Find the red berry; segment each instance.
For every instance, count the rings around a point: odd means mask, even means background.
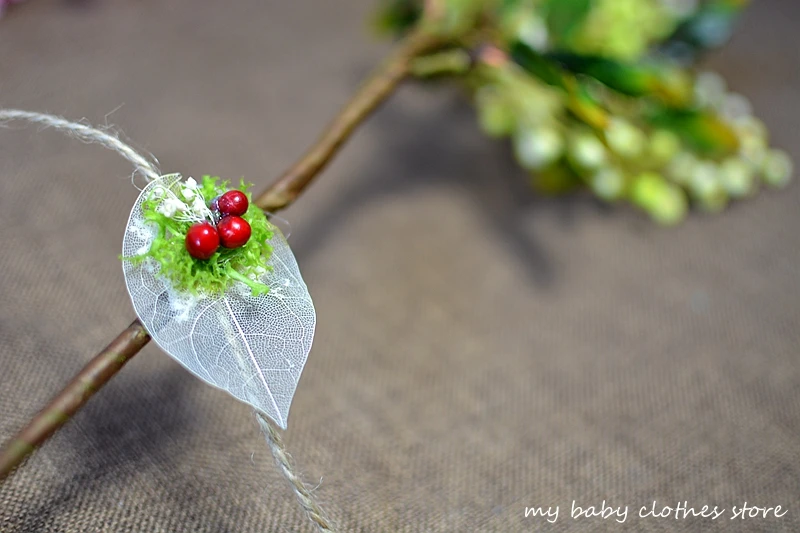
[[[223,216],[241,216],[247,211],[249,203],[246,195],[242,192],[238,190],[230,190],[225,193],[216,199],[216,207]]]
[[[247,243],[251,235],[251,228],[248,222],[238,216],[227,216],[218,223],[217,229],[220,237],[221,245],[226,248],[237,248],[242,246]]]
[[[220,242],[220,238],[216,228],[211,224],[207,222],[197,223],[191,226],[186,235],[185,244],[187,250],[192,257],[203,260],[209,259],[218,249]]]

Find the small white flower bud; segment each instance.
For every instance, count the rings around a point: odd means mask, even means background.
[[[692,175],[689,180],[690,189],[697,198],[703,198],[714,194],[718,187],[718,167],[712,161],[701,161],[695,167]]]
[[[593,191],[600,197],[606,200],[614,200],[621,196],[624,189],[625,181],[623,176],[620,171],[614,168],[604,168],[592,176],[590,181],[590,185]]]
[[[618,118],[612,118],[606,130],[606,139],[610,148],[615,152],[620,155],[627,158],[635,158],[641,154],[645,146],[647,139],[643,131],[624,119]]]
[[[563,153],[564,143],[562,138],[555,129],[546,127],[542,127],[531,130],[524,130],[517,133],[514,138],[514,148],[516,156],[521,165],[527,169],[536,170],[541,169],[558,158]]]
[[[585,133],[574,136],[570,143],[570,152],[575,163],[580,166],[587,169],[594,169],[599,167],[606,162],[607,156],[605,147],[597,137],[591,134]]]
[[[739,139],[740,149],[739,151],[742,157],[754,165],[762,165],[767,154],[768,146],[766,138],[758,136],[755,134],[743,134]]]
[[[671,161],[679,152],[681,148],[681,142],[679,137],[674,133],[670,131],[661,129],[654,131],[651,135],[648,150],[650,155],[655,161],[663,163]]]
[[[793,163],[789,156],[784,151],[772,149],[765,156],[762,168],[763,176],[764,181],[771,185],[780,187],[786,185],[792,176],[793,170]]]
[[[730,120],[737,120],[751,115],[753,110],[751,104],[747,98],[739,94],[734,93],[730,93],[725,96],[721,106],[721,114],[726,118]]]
[[[670,162],[665,169],[668,177],[674,182],[678,184],[684,185],[688,183],[694,173],[695,168],[698,164],[698,159],[691,152],[683,151],[677,154]]]
[[[527,15],[529,16],[524,16],[523,20],[518,28],[517,33],[519,40],[536,50],[543,50],[548,46],[549,38],[549,34],[547,26],[542,18],[532,14]]]
[[[694,173],[690,180],[689,185],[690,190],[694,199],[698,201],[701,208],[710,212],[717,212],[723,209],[727,203],[728,197],[725,190],[722,185],[722,179],[720,173],[720,167],[712,161],[701,161],[695,168]]]
[[[740,198],[746,196],[752,192],[754,183],[754,170],[751,164],[739,157],[731,157],[721,163],[719,175],[722,186],[729,195],[734,198]]]
[[[702,106],[708,106],[715,107],[721,103],[725,95],[726,87],[726,83],[723,77],[716,73],[706,71],[698,74],[695,81],[694,91],[696,102]]]
[[[208,209],[204,202],[202,198],[198,194],[194,199],[191,206],[192,211],[199,216],[203,217]]]
[[[171,198],[167,198],[158,206],[157,211],[161,213],[167,217],[173,217],[178,209],[178,202]]]

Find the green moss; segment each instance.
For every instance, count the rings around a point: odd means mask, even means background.
[[[194,222],[174,220],[157,210],[164,198],[153,194],[142,202],[143,217],[156,228],[156,235],[148,251],[144,254],[126,259],[135,262],[141,262],[150,258],[160,265],[159,275],[166,277],[176,290],[193,294],[217,294],[225,291],[235,283],[240,282],[250,287],[253,296],[268,293],[269,287],[257,281],[265,270],[271,270],[268,262],[273,252],[269,243],[274,233],[273,228],[262,211],[251,203],[251,195],[247,190],[250,186],[242,180],[238,188],[247,195],[250,205],[243,217],[251,226],[251,237],[244,246],[234,249],[220,248],[209,260],[201,260],[191,257],[185,247],[186,233]],[[205,175],[197,187],[207,202],[230,189],[229,182],[216,177]],[[171,190],[178,195],[182,182],[178,181]]]

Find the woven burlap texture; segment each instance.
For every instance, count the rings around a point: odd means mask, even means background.
[[[284,215],[291,223],[291,243],[318,310],[317,336],[288,420],[287,444],[317,495],[346,532],[676,531],[800,531],[800,209],[800,187],[762,194],[719,215],[694,214],[677,229],[661,229],[630,209],[605,208],[585,196],[551,199],[532,196],[505,147],[482,136],[469,109],[450,88],[409,84],[372,118],[313,187]],[[19,5],[0,21],[0,105],[90,119],[118,124],[138,149],[156,154],[165,172],[212,173],[265,185],[298,156],[390,46],[369,36],[364,23],[376,5],[371,1],[213,2],[71,2],[40,0]],[[199,382],[151,344],[73,420],[0,488],[0,530],[4,533],[216,533],[313,531],[272,462],[249,409]],[[0,133],[0,438],[7,439],[76,371],[133,319],[118,258],[125,221],[137,194],[125,162],[105,150],[21,126]],[[750,99],[774,133],[772,141],[800,158],[800,54],[795,42],[800,6],[791,0],[756,2],[729,46],[706,61]],[[716,505],[729,509],[744,502],[790,509],[783,518],[732,520],[637,518],[638,508],[660,504]],[[630,505],[626,523],[568,517],[573,499],[577,505]],[[525,506],[561,506],[557,523],[524,516]]]

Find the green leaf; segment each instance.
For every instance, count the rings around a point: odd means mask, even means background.
[[[559,87],[566,89],[566,83],[561,69],[555,64],[526,44],[520,41],[515,41],[510,44],[509,53],[512,60],[525,70],[537,77],[547,84]]]
[[[681,221],[684,217],[688,208],[686,197],[681,189],[665,180],[661,175],[653,172],[645,172],[637,177],[633,183],[630,193],[632,202],[647,211],[654,220],[665,225],[673,225]]]
[[[500,4],[499,8],[501,11],[508,10],[512,10],[518,7],[523,4],[524,4],[525,0],[500,0]]]
[[[565,72],[558,64],[539,53],[526,44],[520,41],[516,41],[511,44],[510,51],[511,58],[521,67],[547,84],[563,89],[569,97],[567,104],[570,111],[580,119],[594,128],[602,129],[607,121],[607,113],[603,108],[592,96],[584,84],[580,83],[571,73]]]
[[[691,85],[674,72],[657,68],[651,65],[626,63],[598,56],[590,56],[566,53],[554,53],[544,56],[554,61],[570,72],[592,77],[608,87],[622,94],[635,97],[652,96],[661,100],[672,106],[684,106],[688,104],[692,96]]]
[[[591,9],[592,5],[592,0],[545,0],[541,8],[546,20],[549,32],[556,44],[561,45],[565,45],[571,41],[573,36]]]
[[[604,107],[594,98],[585,85],[573,79],[574,83],[571,84],[570,96],[567,103],[570,111],[581,120],[593,128],[598,129],[603,129],[607,126],[609,118],[608,113]]]
[[[472,66],[472,60],[469,53],[465,49],[455,48],[415,58],[411,61],[410,68],[411,73],[416,77],[425,78],[466,74]]]
[[[486,0],[444,0],[442,4],[443,14],[437,22],[438,32],[443,35],[455,38],[463,36],[475,28],[486,6]]]
[[[737,151],[739,146],[738,138],[735,132],[715,114],[703,111],[660,108],[648,115],[648,122],[654,126],[670,130],[677,134],[688,144],[704,155],[711,156],[719,156],[733,153]]]
[[[390,0],[387,4],[380,9],[375,17],[374,24],[378,32],[382,34],[394,34],[401,33],[405,31],[415,24],[421,15],[422,11],[420,3],[412,0]]]
[[[602,83],[619,92],[631,96],[642,96],[653,92],[659,83],[659,79],[655,69],[620,62],[597,56],[588,56],[566,53],[556,53],[546,56],[555,61],[571,72],[583,74],[593,77]]]

